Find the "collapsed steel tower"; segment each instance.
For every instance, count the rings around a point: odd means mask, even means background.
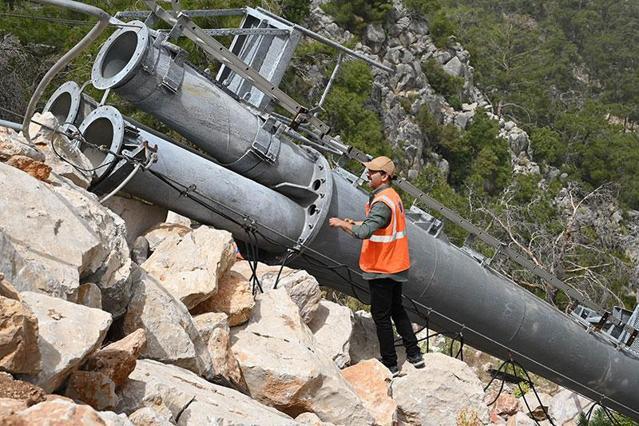
[[[277,88],[301,35],[308,35],[339,48],[347,55],[358,55],[263,10],[210,11],[219,15],[235,13],[245,15],[237,31],[202,31],[191,19],[198,14],[174,7],[170,12],[147,0],[152,12],[121,14],[120,18],[146,18],[146,22],[131,21],[113,33],[100,50],[92,69],[92,83],[96,88],[114,92],[133,105],[160,120],[187,139],[194,147],[179,143],[122,115],[117,109],[92,100],[72,81],[60,87],[45,106],[62,122],[75,124],[85,139],[79,146],[97,168],[91,189],[100,195],[122,191],[215,227],[229,230],[237,239],[259,247],[266,259],[305,269],[314,274],[321,284],[367,301],[367,286],[358,269],[360,242],[327,226],[329,216],[363,218],[367,193],[358,187],[362,180],[341,168],[332,168],[324,152],[355,156],[353,151],[328,137],[328,127]],[[442,231],[441,222],[414,206],[409,213],[408,230],[412,263],[409,281],[405,286],[406,307],[416,321],[452,335],[462,334],[466,343],[500,358],[511,359],[527,369],[586,396],[592,400],[639,420],[639,355],[625,345],[613,345],[606,336],[589,329],[490,268],[479,256],[451,244]],[[222,64],[215,78],[187,62],[185,52],[171,41],[185,35]],[[209,36],[214,34],[236,35],[229,51]],[[294,116],[288,120],[270,112],[274,100]],[[170,31],[153,30],[151,23],[161,19],[172,26]],[[304,125],[316,131],[302,135]],[[634,338],[630,334],[626,342],[629,346]]]

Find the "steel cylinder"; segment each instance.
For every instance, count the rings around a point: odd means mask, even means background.
[[[89,113],[97,107],[97,103],[87,95],[83,93],[82,89],[75,81],[68,81],[63,84],[54,92],[45,105],[42,112],[51,112],[56,118],[60,125],[65,125],[70,124],[75,126],[79,126]]]
[[[158,34],[150,31],[144,24],[132,22],[130,26],[116,31],[106,42],[98,54],[92,70],[92,82],[97,89],[113,89],[122,97],[137,107],[159,119],[218,160],[222,165],[290,196],[295,198],[312,184],[314,161],[307,153],[288,141],[282,140],[271,133],[265,121],[220,88],[215,82],[182,59],[182,53],[172,45],[158,38]]]
[[[243,240],[258,244],[262,249],[274,254],[279,254],[303,233],[305,213],[304,209],[282,195],[220,166],[195,153],[128,123],[114,107],[104,106],[92,111],[79,127],[88,144],[81,144],[80,148],[98,170],[92,190],[106,192],[114,188],[133,171],[132,163],[117,158],[114,154],[132,154],[146,143],[151,150],[156,150],[157,160],[135,174],[123,190],[132,195],[172,210],[203,223],[211,224],[219,228],[228,230]],[[277,234],[265,233],[267,238],[257,235],[247,236],[245,225],[250,225],[246,217],[259,218],[268,227],[279,230]],[[105,153],[92,145],[108,148],[113,153]],[[176,183],[188,183],[188,187],[181,187]],[[167,181],[161,179],[152,172],[165,177]],[[166,181],[174,183],[178,188],[174,187]],[[225,200],[221,204],[215,200]]]

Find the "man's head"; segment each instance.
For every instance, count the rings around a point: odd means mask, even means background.
[[[369,180],[369,184],[372,189],[375,189],[384,184],[389,184],[394,175],[395,170],[395,166],[393,162],[390,158],[383,156],[375,158],[368,162],[363,163],[367,170]]]

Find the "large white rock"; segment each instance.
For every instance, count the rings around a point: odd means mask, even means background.
[[[225,313],[228,317],[228,322],[231,327],[243,324],[248,321],[255,303],[251,287],[245,276],[235,270],[237,263],[218,280],[218,289],[217,293],[201,303],[191,310],[192,315],[214,312]]]
[[[346,366],[350,363],[349,347],[350,349],[350,340],[353,328],[353,313],[349,308],[327,300],[321,300],[318,308],[308,326],[313,333],[319,348],[323,353],[331,358],[340,369]]]
[[[133,294],[124,321],[123,327],[125,334],[130,334],[140,328],[145,329],[147,342],[145,349],[141,352],[141,356],[180,366],[206,377],[213,377],[211,358],[207,349],[186,307],[157,282],[138,267],[134,267]]]
[[[149,250],[152,252],[156,250],[158,246],[168,239],[180,239],[185,235],[193,231],[191,228],[182,224],[168,223],[161,223],[148,230],[144,235],[149,245]]]
[[[50,393],[57,389],[71,372],[83,362],[85,358],[100,346],[112,321],[112,317],[109,313],[69,302],[42,294],[31,292],[22,292],[21,296],[24,302],[33,312],[38,320],[40,338],[38,344],[42,358],[42,369],[37,376],[25,376],[24,379],[38,385]]]
[[[130,295],[131,282],[130,278],[132,262],[129,256],[129,249],[126,239],[126,227],[122,219],[100,203],[95,195],[71,185],[61,185],[53,187],[56,193],[64,198],[67,204],[72,205],[75,216],[83,220],[84,231],[89,232],[98,239],[99,243],[96,250],[85,257],[81,277],[83,282],[95,283],[101,289],[103,310],[112,313],[114,317],[118,317],[125,313]]]
[[[552,397],[549,403],[549,414],[554,420],[556,424],[562,425],[571,420],[575,420],[581,412],[582,413],[586,414],[594,402],[574,392],[567,389],[564,389]]]
[[[390,372],[379,360],[372,359],[355,364],[341,371],[345,378],[363,400],[365,405],[374,416],[377,425],[391,425],[397,423],[397,404],[389,395],[391,376]]]
[[[355,364],[363,360],[374,359],[380,357],[379,346],[375,324],[370,313],[362,310],[354,313],[353,326],[349,348],[349,353],[352,363]]]
[[[219,424],[239,425],[244,424],[267,425],[292,425],[296,424],[291,418],[269,407],[265,406],[234,390],[211,383],[184,369],[150,360],[140,360],[126,385],[120,390],[120,404],[116,411],[130,414],[144,407],[151,407],[161,415],[169,413],[172,421],[179,425],[191,425],[195,426]]]
[[[0,275],[0,370],[12,373],[37,374],[41,368],[41,357],[38,345],[38,320],[28,307],[22,303],[14,288]]]
[[[332,360],[318,349],[315,338],[300,316],[297,306],[291,299],[285,289],[279,288],[257,296],[256,303],[251,319],[247,325],[232,329],[232,348],[239,362],[251,395],[259,401],[276,408],[292,416],[308,411],[315,412],[322,420],[337,424],[366,425],[373,423],[373,418],[365,408],[361,400],[342,376]]]
[[[408,363],[404,364],[402,371],[406,374],[395,379],[391,386],[393,399],[397,402],[400,422],[412,425],[438,425],[454,423],[456,418],[461,414],[468,416],[474,414],[484,423],[488,423],[488,411],[484,401],[484,394],[482,384],[470,367],[460,360],[437,353],[424,354],[426,367],[422,369],[416,369]]]
[[[114,212],[124,220],[127,231],[127,242],[131,247],[136,238],[142,235],[151,228],[163,222],[168,210],[162,207],[140,201],[136,199],[118,196],[114,196],[105,201],[104,205]]]
[[[318,283],[316,279],[306,271],[293,269],[276,265],[272,266],[258,263],[257,272],[257,276],[264,292],[274,288],[281,268],[281,273],[279,277],[278,288],[285,288],[291,298],[298,307],[301,315],[305,323],[309,323],[318,307],[321,299],[321,291]],[[233,270],[242,274],[248,280],[250,279],[252,272],[248,261],[240,261],[235,264]]]
[[[229,384],[236,389],[242,391],[247,391],[240,367],[231,349],[230,338],[230,329],[226,314],[222,313],[206,313],[193,317],[194,322],[203,340],[206,344],[212,361],[213,370],[217,376],[212,380],[223,384]]]
[[[168,239],[158,246],[154,252],[142,265],[143,269],[190,309],[213,295],[217,290],[217,281],[235,262],[235,248],[232,236],[228,231],[215,230],[206,226],[202,226],[178,239]]]
[[[95,196],[79,189],[73,185],[61,183],[55,186],[41,182],[18,170],[0,163],[0,229],[8,241],[0,242],[0,248],[9,252],[10,260],[0,260],[0,265],[7,278],[21,291],[33,291],[42,292],[71,301],[77,301],[80,279],[93,282],[102,289],[105,310],[117,315],[123,313],[128,299],[128,278],[130,270],[130,261],[126,244],[124,224],[121,219],[99,204]],[[27,266],[28,271],[19,268]]]

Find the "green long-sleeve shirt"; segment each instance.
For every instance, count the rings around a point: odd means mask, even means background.
[[[391,209],[384,202],[378,202],[373,204],[368,215],[360,225],[353,225],[351,232],[353,236],[359,239],[369,239],[376,230],[386,227],[390,223],[392,215]],[[389,278],[399,282],[404,282],[408,281],[408,270],[395,274],[386,274],[363,272],[363,279],[369,280],[385,278]],[[375,195],[383,190],[388,188],[390,185],[382,185],[372,192],[369,197],[369,204],[373,201]]]

